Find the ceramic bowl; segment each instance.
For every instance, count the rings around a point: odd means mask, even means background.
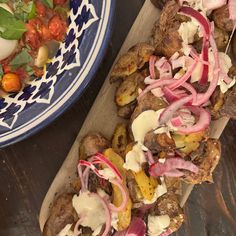
[[[60,44],[60,48],[50,64],[48,64],[46,72],[43,77],[35,79],[27,84],[25,88],[19,93],[9,95],[0,99],[0,148],[23,139],[35,133],[50,123],[61,114],[80,96],[93,77],[103,57],[106,50],[111,32],[111,27],[114,10],[115,0],[71,0],[70,5],[69,26],[65,42]]]

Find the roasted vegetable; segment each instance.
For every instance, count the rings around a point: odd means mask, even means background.
[[[230,32],[232,31],[234,26],[233,21],[234,20],[229,19],[229,11],[227,3],[226,5],[222,6],[222,7],[217,9],[213,11],[212,16],[213,20],[217,27],[225,31]]]
[[[221,145],[219,140],[212,139],[209,139],[205,142],[204,147],[204,154],[201,156],[196,157],[193,161],[193,162],[199,169],[198,173],[194,174],[186,171],[184,177],[182,177],[183,180],[188,183],[195,184],[199,184],[206,181],[209,182],[213,182],[212,175],[212,174],[218,163],[220,159],[221,153]]]
[[[117,125],[113,135],[112,142],[112,147],[114,151],[122,156],[124,156],[124,154],[128,141],[128,137],[126,127],[126,125],[122,123]]]
[[[179,51],[182,47],[182,40],[178,32],[181,23],[188,20],[188,18],[184,16],[178,15],[178,10],[179,12],[180,7],[176,1],[172,0],[171,0],[166,3],[166,4],[163,9],[159,20],[154,26],[151,39],[151,43],[155,48],[155,50],[157,54],[166,56],[167,58],[171,57],[174,53]]]
[[[55,236],[68,224],[75,224],[78,219],[77,213],[75,211],[72,205],[72,201],[73,195],[72,193],[63,193],[56,198],[51,209],[49,218],[48,219],[44,227],[43,232],[43,236]]]
[[[116,96],[115,100],[118,106],[124,106],[134,101],[138,96],[138,89],[143,87],[145,86],[140,84],[143,83],[145,77],[141,73],[137,72],[136,72],[129,76],[121,83],[116,92]]]
[[[140,114],[144,111],[149,110],[153,110],[157,111],[158,110],[166,107],[167,105],[167,103],[163,100],[155,96],[150,92],[140,98],[138,104],[135,109],[131,117],[131,122]]]
[[[123,78],[130,75],[143,67],[145,63],[149,61],[150,56],[154,54],[154,48],[150,45],[146,43],[139,43],[134,46],[128,50],[128,52],[120,57],[116,63],[112,71],[111,76],[111,81],[113,81],[117,78]]]
[[[136,106],[136,101],[133,102],[121,107],[119,106],[118,105],[117,112],[118,116],[125,119],[129,119],[131,116]]]
[[[123,166],[124,165],[124,161],[123,158],[113,151],[113,149],[109,148],[104,151],[104,155],[114,164],[122,175],[123,177],[123,184],[126,185],[126,171]],[[120,231],[126,229],[129,225],[131,221],[131,216],[132,202],[130,198],[129,199],[129,200],[125,209],[124,211],[118,212],[118,230]],[[122,202],[123,201],[122,196],[120,190],[116,185],[112,184],[113,192],[113,202],[115,206],[119,206]],[[128,193],[128,188],[127,191]]]
[[[211,104],[210,108],[211,114],[212,115],[214,119],[218,119],[221,115],[220,116],[220,111],[224,103],[224,94],[221,92],[219,87],[218,86],[212,95],[210,99],[211,100]]]
[[[142,170],[137,173],[133,172],[133,174],[135,178],[137,185],[138,185],[144,199],[151,201],[153,197],[154,196],[155,190],[157,186],[158,185],[157,180],[152,177],[148,177],[143,170]]]
[[[170,218],[170,224],[168,228],[171,232],[174,232],[178,230],[181,226],[184,221],[184,214],[182,208],[180,207],[177,195],[176,196],[173,192],[169,192],[164,195],[158,198],[158,199],[154,207],[152,208],[151,209],[150,214],[153,215],[159,216],[164,215],[168,215]]]
[[[196,150],[197,150],[200,145],[200,142],[205,139],[206,134],[203,130],[202,132],[194,133],[188,135],[184,135],[175,133],[172,135],[173,140],[174,139],[176,147],[177,148],[184,154],[187,155]]]
[[[153,154],[160,153],[158,152],[172,150],[175,148],[175,143],[173,139],[169,137],[166,133],[159,134],[155,134],[152,130],[145,135],[144,144]]]
[[[224,103],[221,110],[220,111],[221,115],[226,116],[233,119],[236,119],[236,105],[235,101],[236,97],[236,88],[235,86],[231,89],[233,90],[228,91],[225,98]]]
[[[127,228],[130,224],[131,220],[131,216],[132,202],[130,198],[129,199],[125,209],[123,211],[119,212],[118,213],[118,230],[121,231]],[[113,185],[113,204],[118,207],[122,202],[122,197],[119,188],[117,186]]]
[[[90,156],[96,154],[97,152],[101,152],[105,149],[109,147],[110,145],[109,141],[105,138],[99,133],[92,133],[87,135],[81,140],[81,142],[79,148],[79,157],[81,160],[86,159]]]

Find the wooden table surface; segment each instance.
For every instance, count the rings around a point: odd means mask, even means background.
[[[106,56],[96,76],[81,98],[68,110],[58,119],[49,126],[37,134],[21,142],[6,148],[0,150],[0,236],[41,236],[38,224],[38,216],[40,207],[44,197],[54,177],[71,147],[96,96],[122,43],[143,3],[143,0],[117,0],[116,14],[113,33]],[[221,138],[223,151],[221,161],[214,174],[215,184],[210,185],[204,184],[195,188],[191,195],[185,208],[186,216],[186,222],[181,229],[176,235],[187,236],[221,236],[225,235],[230,236],[236,235],[236,147],[235,143],[236,139],[236,122],[230,121]]]

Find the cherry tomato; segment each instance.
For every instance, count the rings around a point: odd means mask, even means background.
[[[50,31],[47,26],[43,25],[41,28],[40,32],[41,34],[41,36],[44,41],[48,41],[52,39],[52,35],[51,35]]]
[[[50,19],[48,26],[50,32],[53,38],[54,39],[58,41],[62,41],[64,39],[67,29],[67,25],[66,23],[60,16],[56,15]]]
[[[38,33],[38,29],[40,29],[42,25],[42,23],[39,19],[35,18],[35,19],[30,20],[26,25],[27,32],[24,35],[24,39],[26,44],[28,44],[33,50],[38,49],[41,45],[41,37],[39,31]]]
[[[54,0],[53,3],[54,1],[54,5],[63,5],[68,1],[66,0]]]
[[[46,14],[46,10],[47,10],[45,6],[46,5],[43,5],[40,1],[36,1],[35,5],[36,3],[36,11],[37,15],[44,17]]]
[[[8,73],[4,75],[1,82],[2,89],[6,92],[16,92],[20,91],[21,87],[21,82],[19,76],[13,73]]]

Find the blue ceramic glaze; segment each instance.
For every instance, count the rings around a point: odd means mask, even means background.
[[[47,67],[47,71],[42,78],[38,78],[29,82],[21,92],[15,94],[11,94],[3,98],[0,98],[0,148],[23,139],[35,133],[50,123],[67,109],[82,93],[94,75],[104,55],[109,39],[111,32],[111,27],[115,4],[115,0],[71,0],[70,5],[71,9],[69,19],[69,26],[65,42],[61,44],[59,49],[55,57]]]

